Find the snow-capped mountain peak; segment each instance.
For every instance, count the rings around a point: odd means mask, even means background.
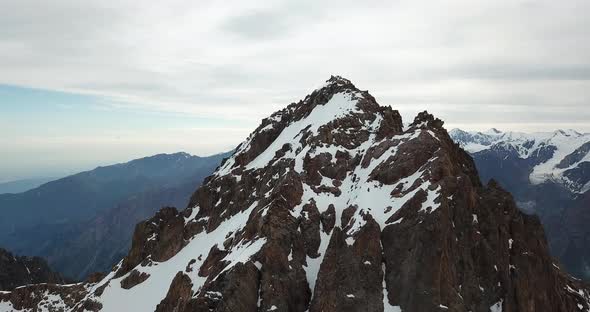
[[[482,133],[489,135],[498,135],[502,133],[503,132],[495,128],[491,128]]]
[[[340,77],[333,77],[308,96],[263,120],[261,124],[193,195],[188,208],[180,212],[173,208],[164,208],[149,220],[137,225],[130,253],[101,282],[85,284],[88,293],[71,310],[119,311],[438,311],[443,307],[459,311],[486,311],[503,307],[514,311],[521,301],[537,306],[589,309],[589,295],[584,286],[564,275],[554,266],[543,243],[542,228],[533,218],[520,214],[509,194],[494,183],[481,185],[472,158],[453,143],[440,120],[425,112],[419,113],[411,124],[404,128],[399,112],[379,105],[368,92],[357,89],[350,81]],[[529,267],[530,257],[534,257],[535,265]]]

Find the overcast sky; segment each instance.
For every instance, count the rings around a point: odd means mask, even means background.
[[[264,117],[290,103],[299,100],[334,73],[352,80],[359,88],[369,90],[380,103],[398,109],[407,121],[424,108],[445,120],[447,128],[549,131],[562,127],[590,132],[590,1],[498,1],[266,1],[123,1],[58,0],[50,1],[7,0],[0,3],[0,180],[62,173],[161,152],[185,151],[203,155],[227,150],[238,144]]]

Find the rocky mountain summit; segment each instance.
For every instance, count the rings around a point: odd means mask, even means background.
[[[380,106],[368,92],[359,90],[349,80],[334,76],[308,96],[263,120],[261,124],[193,195],[187,209],[164,208],[152,218],[137,225],[130,252],[106,277],[94,279],[82,284],[44,291],[55,298],[54,303],[72,311],[432,311],[589,311],[590,295],[586,286],[565,274],[549,256],[543,230],[537,218],[521,214],[511,196],[494,182],[482,186],[472,158],[452,141],[440,120],[425,112],[419,114],[409,126],[403,127],[401,116],[393,108]],[[0,305],[23,309],[34,307],[20,299],[40,292],[30,287],[0,295]]]
[[[47,283],[63,283],[64,279],[57,273],[51,270],[44,259],[37,257],[16,256],[4,249],[0,248],[0,291],[12,290],[17,287],[30,284]]]

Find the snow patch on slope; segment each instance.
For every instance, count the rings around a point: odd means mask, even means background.
[[[17,310],[17,309],[13,307],[12,303],[8,301],[0,301],[0,312],[18,312],[23,310]]]
[[[110,281],[99,300],[103,305],[102,312],[135,311],[153,311],[160,302],[166,295],[168,288],[179,269],[185,267],[193,259],[197,260],[193,267],[199,268],[205,260],[210,249],[215,245],[222,246],[227,234],[239,230],[245,226],[250,215],[258,202],[254,202],[250,207],[226,220],[220,226],[210,233],[202,232],[198,234],[178,253],[170,259],[164,262],[156,263],[152,266],[144,267],[140,265],[135,269],[151,275],[148,279],[128,290],[121,288],[120,283],[127,275],[115,279],[105,278],[104,281]],[[227,266],[232,266],[239,262],[245,262],[263,246],[265,239],[259,239],[255,241],[247,243],[231,251],[224,259],[232,262]],[[193,290],[196,294],[207,278],[198,276],[198,269],[186,274],[191,278],[193,285]],[[115,273],[110,273],[111,278]],[[201,260],[197,259],[202,255]],[[199,209],[195,206],[194,210]]]
[[[257,169],[262,168],[269,164],[274,157],[276,151],[280,150],[284,144],[300,144],[298,141],[303,134],[302,129],[308,128],[312,135],[316,135],[319,128],[331,121],[347,115],[354,111],[358,110],[356,107],[358,100],[354,100],[352,94],[339,93],[334,95],[326,104],[316,106],[307,117],[293,123],[284,129],[266,150],[247,165],[245,169]],[[293,158],[294,154],[285,157]],[[298,147],[291,147],[296,151]]]
[[[356,206],[357,209],[351,220],[352,225],[346,234],[351,236],[365,224],[362,214],[369,213],[377,221],[381,228],[386,227],[386,221],[420,190],[427,191],[427,201],[421,206],[424,211],[429,207],[429,212],[436,210],[440,205],[434,201],[439,197],[440,186],[430,190],[431,186],[430,181],[425,181],[415,189],[398,198],[394,198],[390,195],[398,183],[391,185],[385,185],[370,179],[369,175],[377,166],[396,154],[399,145],[417,138],[423,130],[418,129],[413,132],[403,134],[393,137],[394,140],[398,139],[400,143],[391,147],[378,158],[372,159],[367,169],[359,166],[344,179],[340,187],[342,193],[338,196],[328,192],[315,193],[309,185],[304,184],[301,204],[293,209],[292,216],[298,217],[304,205],[314,201],[320,213],[325,212],[331,204],[336,208],[335,213],[336,227],[343,228],[348,224],[341,224],[342,211],[349,206]],[[307,258],[308,267],[304,267],[310,288],[313,293],[319,270],[332,233],[327,234],[321,231],[321,240],[318,258]],[[375,141],[375,134],[371,134],[368,140],[356,149],[346,150],[353,155],[364,152],[370,147],[380,143]],[[401,180],[407,187],[412,186],[422,175],[425,170],[419,171]],[[328,152],[334,156],[338,149],[332,146],[332,150],[321,149],[321,153]],[[354,244],[354,238],[348,237],[346,241],[350,245]],[[370,129],[378,129],[378,124],[372,124]],[[379,119],[373,123],[381,123]],[[310,152],[310,156],[318,153]]]
[[[490,312],[502,312],[503,310],[503,299],[500,299],[499,301],[494,304],[490,307]]]

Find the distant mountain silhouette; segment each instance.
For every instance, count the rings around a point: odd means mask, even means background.
[[[95,271],[108,271],[128,250],[135,224],[149,216],[164,205],[186,206],[191,193],[219,164],[229,154],[220,154],[208,157],[193,156],[185,153],[161,154],[111,166],[101,167],[57,180],[20,194],[0,194],[0,245],[16,253],[45,257],[51,266],[68,278],[81,279]]]
[[[46,183],[58,179],[53,177],[45,177],[41,178],[24,179],[5,182],[0,183],[0,194],[12,193],[13,194],[17,193],[21,193],[40,186]]]

